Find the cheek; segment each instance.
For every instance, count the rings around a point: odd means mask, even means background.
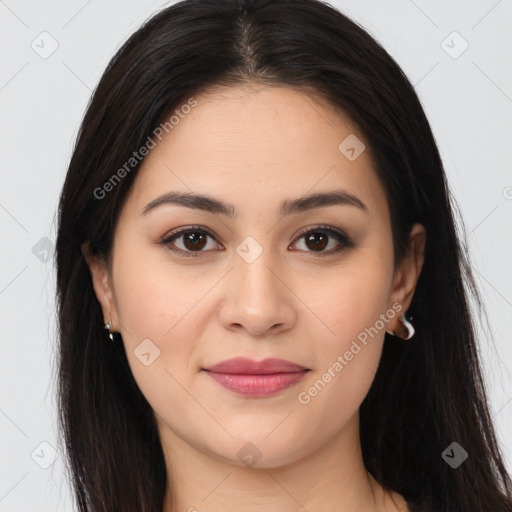
[[[198,300],[204,295],[209,287],[202,281],[185,276],[170,265],[165,265],[160,255],[154,251],[140,249],[117,240],[116,249],[120,257],[114,260],[114,275],[117,315],[130,368],[136,382],[150,404],[157,410],[162,407],[161,399],[165,398],[166,402],[165,407],[172,406],[174,397],[181,396],[182,389],[179,384],[187,387],[195,369],[191,367],[191,362],[196,340],[200,339],[199,333],[202,329],[197,313]]]
[[[120,256],[114,263],[114,275],[116,302],[119,320],[131,339],[153,338],[161,340],[180,330],[182,322],[194,308],[200,297],[208,290],[208,284],[202,279],[195,279],[175,265],[171,265],[163,249],[146,246],[139,247],[134,243],[130,244],[127,237],[118,241],[116,248]]]
[[[300,292],[306,299],[307,305],[314,311],[325,327],[322,331],[324,339],[322,345],[331,356],[335,353],[349,348],[350,342],[361,334],[360,339],[364,339],[364,333],[377,323],[381,314],[385,313],[388,303],[391,290],[392,272],[392,263],[391,258],[384,257],[376,251],[367,250],[355,254],[342,265],[333,268],[328,272],[322,270],[317,279],[309,278]],[[381,321],[376,328],[383,331]]]
[[[301,386],[302,397],[297,400],[314,414],[320,414],[327,403],[343,413],[337,416],[337,422],[342,422],[354,413],[366,395],[372,383],[380,358],[387,323],[394,317],[396,311],[387,309],[391,286],[392,270],[392,254],[388,252],[367,250],[361,252],[342,267],[334,268],[328,279],[308,280],[309,288],[301,292],[307,299],[307,303],[323,322],[322,335],[317,334],[315,345],[322,349],[316,352],[314,371],[306,383]]]

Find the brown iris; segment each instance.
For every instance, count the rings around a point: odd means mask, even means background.
[[[203,249],[206,244],[207,239],[207,235],[203,233],[191,232],[190,233],[183,235],[184,241],[184,245],[187,249],[192,251],[199,250]]]
[[[305,242],[308,247],[313,250],[321,250],[325,248],[328,242],[328,236],[324,233],[319,232],[315,232],[310,234],[305,237]],[[312,244],[311,246],[308,244]]]

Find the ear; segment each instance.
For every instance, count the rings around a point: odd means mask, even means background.
[[[81,251],[89,268],[91,275],[95,294],[101,306],[105,324],[111,321],[112,325],[111,331],[118,331],[117,320],[118,316],[115,304],[110,275],[108,270],[107,263],[104,259],[91,254],[90,250],[89,241],[81,245]]]
[[[412,226],[409,236],[409,246],[408,251],[395,275],[389,306],[397,302],[402,306],[401,312],[405,313],[408,309],[412,300],[417,282],[424,264],[424,257],[426,241],[426,230],[422,224],[417,223]],[[389,322],[387,329],[392,332],[397,330],[400,314],[393,321]]]

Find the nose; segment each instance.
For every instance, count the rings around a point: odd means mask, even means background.
[[[294,305],[294,296],[287,282],[286,276],[272,260],[270,252],[265,251],[254,261],[249,263],[236,256],[233,270],[228,275],[224,282],[224,298],[219,313],[219,320],[226,329],[234,331],[245,331],[253,336],[274,335],[293,327],[296,321],[297,315]]]

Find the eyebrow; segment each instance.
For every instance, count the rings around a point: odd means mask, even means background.
[[[206,211],[211,213],[220,214],[233,218],[237,215],[236,209],[233,204],[224,202],[207,195],[203,195],[185,192],[176,192],[170,191],[156,198],[146,205],[141,212],[142,216],[157,208],[164,205],[176,205]],[[329,191],[331,192],[317,193],[295,199],[288,199],[282,202],[280,206],[280,212],[282,216],[299,213],[319,208],[335,205],[347,205],[356,207],[368,214],[368,208],[358,197],[344,190]]]

